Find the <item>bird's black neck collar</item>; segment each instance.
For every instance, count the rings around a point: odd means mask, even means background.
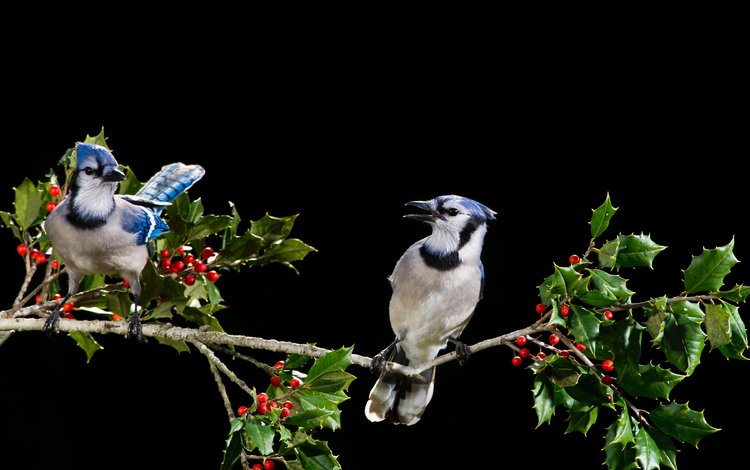
[[[420,248],[420,254],[426,265],[440,271],[448,271],[454,269],[460,265],[461,261],[459,257],[458,251],[454,251],[447,253],[438,253],[431,251],[424,244]]]

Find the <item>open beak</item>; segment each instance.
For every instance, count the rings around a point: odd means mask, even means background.
[[[437,219],[443,217],[437,212],[433,211],[431,205],[429,201],[411,201],[404,204],[407,206],[411,206],[429,212],[422,214],[409,214],[403,216],[409,219],[430,223]]]

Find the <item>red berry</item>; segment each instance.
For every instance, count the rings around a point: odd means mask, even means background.
[[[161,264],[163,268],[168,269],[171,267],[171,260],[168,258],[164,258],[161,260]]]
[[[49,194],[53,197],[57,197],[60,195],[61,191],[59,186],[55,185],[51,185],[49,189]]]
[[[606,319],[611,320],[614,318],[614,314],[609,310],[608,310],[604,312],[604,314]]]
[[[56,202],[52,201],[50,201],[46,203],[45,207],[48,212],[52,212],[55,208],[56,206]]]
[[[570,354],[569,355],[569,351],[565,350],[561,350],[559,353],[561,357],[568,358]]]
[[[206,264],[200,261],[196,260],[194,264],[193,268],[196,273],[200,273],[205,272],[207,268]]]
[[[74,319],[74,315],[70,312],[66,312],[64,315],[65,318],[68,319],[72,320]]]
[[[523,346],[526,344],[527,340],[528,339],[524,336],[518,336],[516,340],[517,345],[522,346]]]
[[[273,387],[277,387],[280,386],[281,382],[280,378],[276,376],[272,376],[274,377],[271,377],[271,384]]]
[[[293,403],[291,401],[287,400],[281,405],[285,408],[291,409],[293,407]]]
[[[177,251],[178,254],[183,254],[185,250],[186,249],[182,246],[179,246],[176,251]]]
[[[194,262],[195,258],[193,255],[189,254],[187,255],[185,255],[183,259],[185,263],[186,264],[190,264]]]
[[[175,271],[180,271],[184,269],[185,265],[185,264],[183,261],[179,260],[174,263],[173,262],[172,268],[175,269],[177,270]]]
[[[67,303],[63,304],[63,310],[66,312],[70,312],[74,309],[74,305],[71,303]]]
[[[285,407],[281,409],[280,413],[281,417],[285,418],[289,416],[291,413],[290,409]]]
[[[601,379],[601,382],[606,385],[611,385],[613,381],[612,377],[607,375],[603,375]]]
[[[269,397],[265,392],[262,392],[257,395],[257,402],[260,403],[265,403],[268,401]]]
[[[129,282],[127,280],[123,280],[123,282],[122,282],[124,287],[128,288],[129,286]]]
[[[530,352],[527,348],[523,348],[519,350],[519,353],[518,353],[521,358],[526,358],[529,356]]]
[[[571,265],[574,265],[579,263],[580,262],[580,258],[578,255],[574,254],[569,257],[569,261]]]
[[[585,351],[587,348],[584,344],[580,343],[578,343],[577,342],[576,347],[579,351]]]
[[[253,465],[252,470],[264,470],[262,464],[258,463]]]
[[[37,262],[35,263],[41,264],[45,263],[47,259],[45,255],[41,253],[38,254],[38,255],[34,257],[34,260]]]
[[[278,409],[279,407],[278,403],[276,401],[272,401],[268,403],[268,406],[271,408]]]
[[[537,355],[538,358],[543,359],[547,356],[546,355],[544,352],[539,352]]]
[[[53,260],[51,263],[52,268],[54,269],[58,269],[59,267],[59,262],[57,260]]]
[[[205,260],[206,260],[211,257],[214,253],[214,251],[211,247],[207,246],[205,247],[204,247],[201,253],[201,257]]]
[[[35,300],[36,303],[39,303],[42,299],[41,295],[39,294],[40,295],[36,295]]]
[[[517,356],[514,356],[512,359],[512,365],[516,367],[520,366],[521,365],[523,361],[521,357]]]
[[[18,254],[22,256],[26,254],[28,251],[27,245],[21,244],[17,246],[16,250]]]
[[[54,295],[51,300],[60,300],[62,298],[61,294],[58,293]]]
[[[565,317],[566,316],[569,314],[569,306],[566,304],[565,304],[560,307],[560,311],[561,315]]]
[[[537,304],[535,308],[537,313],[542,314],[546,311],[546,307],[547,308],[545,304],[540,303],[538,304]]]
[[[603,361],[601,366],[603,370],[608,371],[606,372],[611,372],[615,369],[613,361],[608,359]]]
[[[112,321],[118,321],[122,320],[122,318],[119,314],[113,313],[111,317],[112,319]]]
[[[558,336],[554,334],[551,334],[548,339],[549,343],[552,345],[556,345],[560,340]]]
[[[194,285],[196,279],[194,275],[191,274],[186,276],[185,277],[183,281],[185,285],[190,286]]]
[[[289,383],[290,386],[294,388],[298,387],[300,385],[300,381],[296,378],[292,378]]]
[[[211,282],[215,282],[218,280],[219,276],[219,274],[214,270],[212,270],[207,273],[206,274],[207,279]]]
[[[263,415],[267,413],[268,409],[268,406],[264,403],[262,403],[258,405],[256,410],[258,414],[259,414]]]
[[[237,412],[239,416],[243,416],[247,413],[248,409],[248,407],[246,406],[240,406],[239,408],[238,406]]]
[[[283,363],[285,362],[280,360],[279,362],[278,360],[274,366],[274,368],[278,369],[282,369],[283,368],[285,363]]]
[[[163,258],[165,258],[169,257],[170,254],[168,250],[166,249],[162,249],[160,252],[160,256]]]
[[[263,462],[263,466],[265,470],[273,470],[275,467],[275,465],[273,461],[271,460],[266,460]]]

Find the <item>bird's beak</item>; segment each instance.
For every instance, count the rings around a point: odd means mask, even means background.
[[[103,181],[112,182],[118,182],[124,180],[126,177],[125,173],[124,173],[117,168],[113,167],[104,173],[102,176]]]
[[[406,218],[426,222],[433,222],[436,218],[440,218],[440,214],[433,211],[431,205],[429,201],[410,201],[405,204],[406,206],[410,206],[418,208],[425,211],[430,212],[425,214],[409,214],[403,216]]]

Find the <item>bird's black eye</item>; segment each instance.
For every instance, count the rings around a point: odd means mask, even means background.
[[[85,167],[82,171],[87,175],[92,175],[95,171],[93,168],[89,167]]]
[[[455,208],[449,208],[447,211],[448,215],[451,216],[455,216],[459,214],[459,210]]]

